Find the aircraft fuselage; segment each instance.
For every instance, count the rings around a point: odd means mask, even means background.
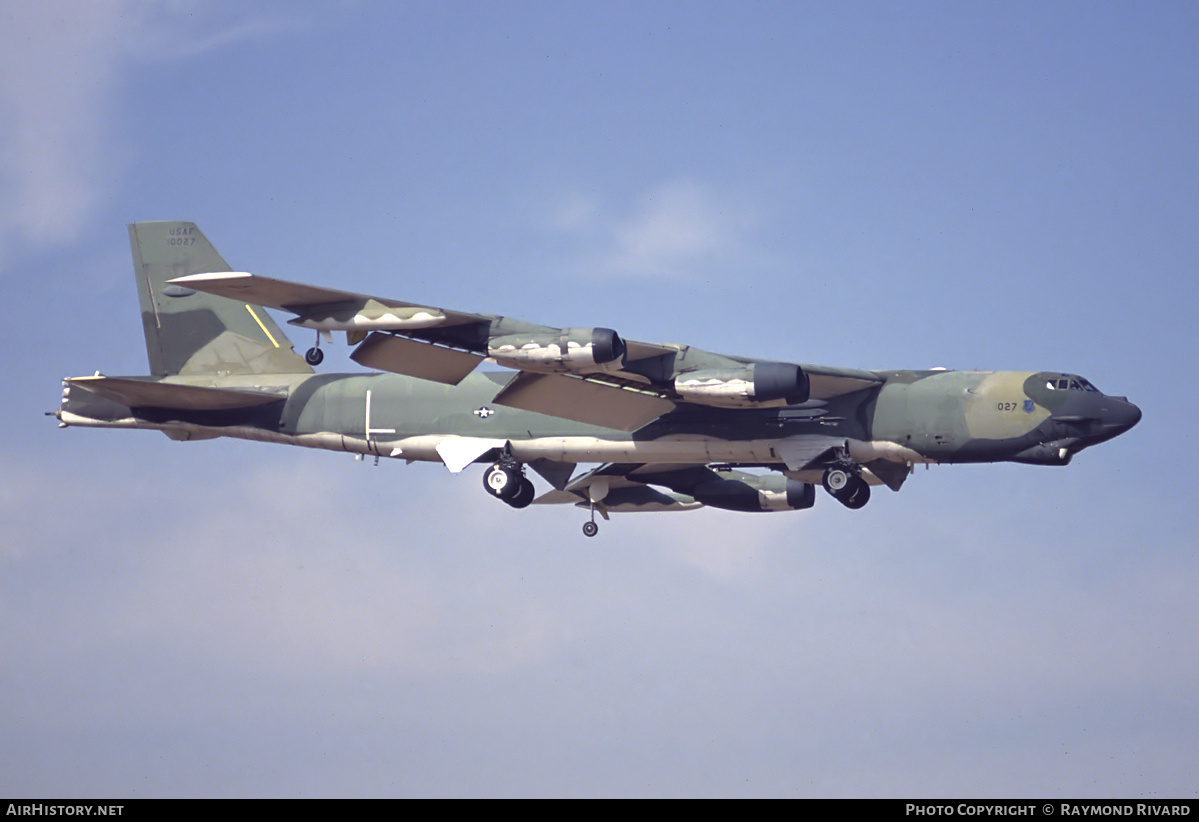
[[[801,465],[786,465],[786,442],[811,437],[846,442],[853,456],[865,464],[877,459],[900,463],[932,462],[947,463],[1005,461],[1065,464],[1075,452],[1131,428],[1141,412],[1125,399],[1104,395],[1079,378],[1053,372],[965,372],[940,370],[877,372],[886,379],[880,386],[824,401],[768,409],[724,409],[687,405],[632,433],[492,404],[492,399],[510,376],[502,373],[472,374],[455,387],[392,374],[256,375],[223,378],[220,385],[279,392],[280,403],[232,411],[136,409],[72,388],[58,417],[68,424],[162,429],[180,439],[220,436],[276,441],[409,460],[446,461],[438,449],[450,438],[492,440],[510,443],[514,456],[521,461],[728,463],[780,466],[799,473]],[[213,380],[176,377],[163,382],[210,386]],[[490,447],[470,461],[490,459]]]

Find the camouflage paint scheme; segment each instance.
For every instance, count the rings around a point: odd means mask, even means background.
[[[567,502],[591,509],[584,533],[595,535],[594,512],[680,510],[709,506],[742,511],[797,510],[813,506],[817,483],[850,509],[865,505],[872,485],[898,490],[916,463],[1015,462],[1065,466],[1076,452],[1127,431],[1140,419],[1140,410],[1124,398],[1106,396],[1078,375],[1050,372],[871,371],[728,357],[685,346],[626,341],[610,329],[557,329],[489,315],[470,314],[233,272],[192,222],[150,222],[129,225],[151,376],[67,378],[58,415],[61,425],[156,429],[179,441],[225,436],[441,464],[456,472],[475,462],[485,463],[484,488],[512,507]],[[300,357],[263,306],[297,314],[289,323],[320,332],[345,331],[357,362],[385,373],[317,374],[319,347]],[[544,477],[552,488],[538,498],[525,466]],[[474,371],[483,360],[516,369],[516,373]],[[599,463],[599,467],[576,475],[579,463]]]

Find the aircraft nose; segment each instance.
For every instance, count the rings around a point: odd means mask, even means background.
[[[1140,408],[1121,396],[1120,398],[1109,398],[1110,402],[1105,404],[1103,418],[1103,426],[1114,435],[1125,432],[1137,424],[1143,415]]]

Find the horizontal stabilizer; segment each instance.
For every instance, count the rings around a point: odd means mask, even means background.
[[[94,376],[72,378],[68,380],[70,384],[132,408],[164,408],[197,411],[220,411],[255,407],[282,401],[287,397],[274,393],[205,387],[116,377]]]

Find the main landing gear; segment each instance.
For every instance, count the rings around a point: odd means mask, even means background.
[[[524,475],[522,466],[507,454],[486,470],[483,476],[483,484],[488,493],[516,509],[527,507],[533,500],[536,492],[532,482]]]
[[[486,469],[483,475],[483,486],[488,493],[512,507],[518,509],[526,508],[533,500],[536,494],[535,486],[524,474],[524,467],[511,454],[506,447],[499,460]],[[592,503],[591,508],[591,519],[583,524],[583,533],[589,538],[597,535],[599,528],[595,520],[596,504]],[[607,512],[601,507],[599,512],[607,519]]]
[[[826,469],[822,479],[823,486],[832,496],[848,508],[856,510],[862,508],[868,501],[870,497],[870,487],[860,475],[852,463],[844,464],[838,463]]]

